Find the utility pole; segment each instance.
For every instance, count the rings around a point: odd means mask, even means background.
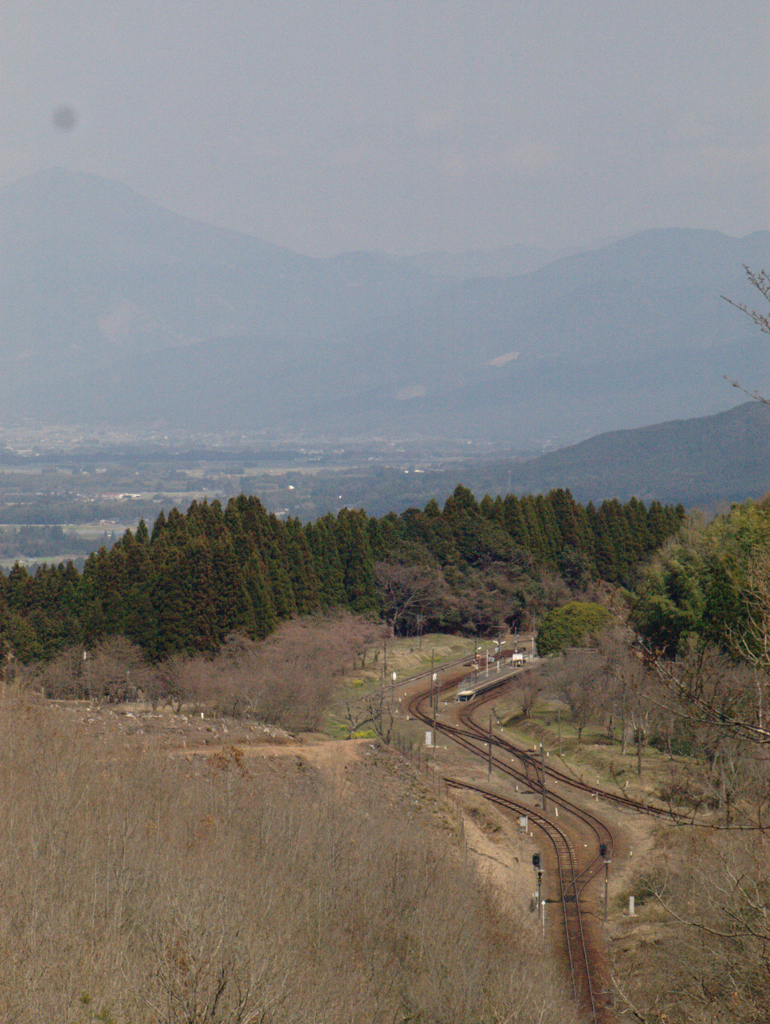
[[[489,719],[488,746],[488,781],[491,781],[492,761],[492,715],[490,712]]]
[[[544,747],[541,741],[540,746],[541,763],[542,781],[542,807],[545,812],[547,809],[547,790],[546,786],[545,759]]]
[[[434,672],[432,674],[432,684],[434,696],[433,713],[433,726],[434,736],[435,738],[438,701],[438,673]]]
[[[434,713],[434,723],[435,721],[435,714],[438,702],[438,695],[437,682],[438,676],[434,669],[434,660],[435,650],[432,648],[431,655],[431,694],[432,706]]]

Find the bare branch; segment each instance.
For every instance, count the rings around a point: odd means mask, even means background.
[[[723,300],[750,318],[762,333],[770,334],[770,316],[749,308],[745,303],[738,303],[726,296],[722,295]],[[745,263],[744,268],[749,283],[759,291],[768,302],[770,302],[770,276],[764,269],[757,272],[752,271]],[[725,380],[754,400],[770,405],[770,401],[756,391],[749,390],[739,383],[725,375]]]
[[[770,405],[770,401],[756,391],[750,391],[744,387],[738,382],[724,375],[724,379],[728,381],[732,386],[738,388],[751,398],[762,403]]]

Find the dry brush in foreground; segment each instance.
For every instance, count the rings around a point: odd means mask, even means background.
[[[194,1024],[205,1021],[232,1024],[379,1022],[561,1022],[572,1020],[572,1011],[515,924],[495,911],[487,894],[455,852],[451,837],[432,832],[412,795],[373,763],[325,777],[299,763],[288,769],[269,760],[247,764],[236,748],[205,759],[170,759],[123,735],[105,743],[72,722],[68,714],[35,703],[6,701],[0,708],[0,885],[0,1019],[9,1024],[112,1022],[116,1024]]]

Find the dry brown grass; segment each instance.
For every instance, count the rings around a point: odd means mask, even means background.
[[[404,815],[404,803],[384,801],[381,790],[341,765],[339,773],[320,774],[305,763],[277,773],[269,761],[246,761],[235,747],[209,759],[173,760],[127,736],[110,743],[41,704],[7,701],[0,708],[0,888],[0,1020],[28,1024],[62,1022],[266,1024],[421,1021],[427,1023],[569,1021],[573,1013],[513,922],[499,914],[445,836],[433,835],[418,812]]]
[[[767,1020],[770,1003],[770,912],[767,907],[770,882],[765,841],[761,833],[660,826],[657,831],[655,847],[640,866],[627,891],[636,896],[637,916],[616,924],[611,944],[616,982],[620,995],[619,1004],[629,1010],[629,1019],[680,1024],[715,1024],[728,1021],[734,1024],[758,1024]]]

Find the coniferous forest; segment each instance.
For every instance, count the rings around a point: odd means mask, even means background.
[[[573,595],[583,593],[598,581],[629,586],[640,563],[681,527],[685,509],[637,501],[579,505],[567,489],[543,495],[476,500],[470,490],[459,485],[442,509],[434,499],[422,509],[372,519],[362,510],[345,509],[308,524],[268,514],[257,497],[238,496],[224,507],[217,501],[192,504],[184,515],[175,509],[160,514],[150,530],[143,521],[111,547],[90,555],[81,574],[71,563],[38,567],[33,574],[19,564],[0,577],[0,640],[3,655],[24,663],[49,660],[72,646],[87,648],[113,636],[124,636],[155,662],[175,653],[212,655],[236,631],[258,641],[291,618],[337,609],[384,619],[399,636],[439,630],[491,636],[504,627],[519,628]]]

